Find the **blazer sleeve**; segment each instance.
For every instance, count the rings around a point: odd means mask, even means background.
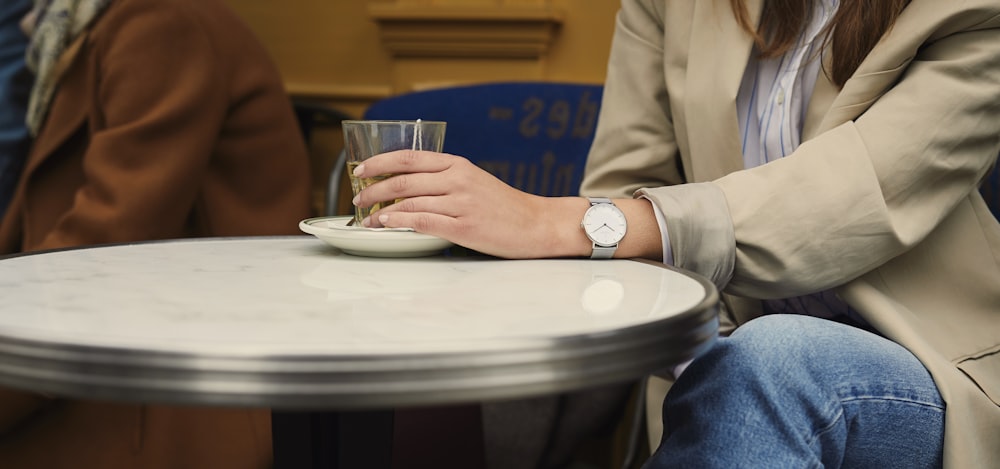
[[[701,272],[709,276],[716,266],[733,263],[730,280],[719,277],[729,293],[758,298],[793,297],[838,286],[874,269],[917,245],[942,223],[960,201],[975,194],[978,182],[995,162],[1000,145],[1000,20],[995,10],[965,11],[939,27],[952,30],[945,34],[933,33],[914,49],[914,55],[896,83],[872,101],[844,104],[867,108],[859,116],[815,137],[786,158],[749,170],[735,172],[711,183],[699,194],[686,188],[658,188],[641,191],[656,200],[674,200],[684,209],[676,213],[663,210],[671,219],[671,235],[675,253],[687,251],[686,245],[704,244],[704,234],[718,231],[718,217],[729,217],[736,242],[726,247],[721,237],[708,249],[699,249],[683,261],[702,265]],[[851,80],[866,80],[874,77],[857,75]]]
[[[989,23],[924,45],[898,82],[858,118],[808,141],[791,157],[753,171],[737,172],[718,181],[728,200],[737,239],[736,268],[730,287],[733,292],[772,297],[792,296],[837,286],[864,274],[917,245],[944,220],[961,200],[975,193],[978,183],[995,161],[1000,147],[1000,24],[995,16]],[[771,187],[777,190],[761,191],[758,187]]]
[[[225,57],[215,49],[209,33],[193,14],[163,2],[123,2],[117,9],[114,4],[98,22],[91,34],[89,55],[85,59],[97,62],[99,77],[94,90],[98,121],[90,123],[90,140],[83,158],[84,181],[76,191],[72,208],[62,216],[36,249],[108,242],[163,238],[178,231],[191,211],[227,110],[227,93],[224,69]]]
[[[583,195],[631,197],[638,188],[678,184],[683,182],[677,144],[675,139],[667,90],[662,78],[664,55],[662,14],[654,10],[663,6],[655,2],[625,0],[617,15],[599,119],[593,144],[588,156],[581,191]]]

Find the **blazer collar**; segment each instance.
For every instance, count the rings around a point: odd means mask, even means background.
[[[803,133],[804,139],[831,129],[856,118],[866,111],[880,96],[893,86],[913,59],[929,33],[937,28],[936,21],[927,18],[942,18],[942,7],[945,3],[913,1],[905,8],[887,33],[869,53],[840,90],[821,74],[818,80],[806,125],[812,127]]]
[[[698,181],[713,180],[731,172],[743,169],[743,163],[736,104],[736,99],[753,44],[752,38],[742,29],[728,9],[728,2],[703,0],[696,2],[686,80],[687,98],[684,105],[688,129],[692,171]],[[746,0],[751,24],[758,25],[764,0]]]
[[[837,116],[830,116],[833,104],[838,98],[840,90],[830,79],[826,71],[830,69],[830,55],[826,52],[823,56],[824,64],[817,76],[814,88],[807,107],[800,140],[804,142],[830,129]]]
[[[697,1],[695,8],[686,81],[687,94],[684,107],[688,130],[691,157],[689,163],[697,181],[713,180],[743,168],[742,152],[736,107],[736,100],[753,44],[752,38],[744,32],[728,9],[728,1]],[[802,140],[807,140],[855,118],[866,110],[869,105],[894,82],[915,54],[913,41],[895,39],[913,35],[915,19],[927,16],[912,3],[901,15],[886,37],[875,47],[842,89],[833,84],[822,70],[819,74],[803,125]],[[746,0],[751,24],[759,24],[764,0]]]

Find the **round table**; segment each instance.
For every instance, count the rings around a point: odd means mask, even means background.
[[[542,395],[631,380],[692,358],[709,347],[717,334],[718,293],[706,280],[658,263],[629,260],[548,259],[511,261],[484,257],[442,256],[408,259],[379,259],[346,255],[309,236],[284,237],[213,238],[112,245],[11,256],[0,261],[0,384],[62,396],[165,403],[268,407],[280,410],[390,409],[402,406],[464,403]]]

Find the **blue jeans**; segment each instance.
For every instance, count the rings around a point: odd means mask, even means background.
[[[25,122],[32,78],[26,67],[24,59],[28,42],[19,25],[21,19],[29,10],[32,4],[31,0],[1,0],[0,5],[0,215],[4,214],[28,153],[29,137]]]
[[[942,466],[945,405],[929,373],[908,350],[882,337],[851,326],[813,317],[792,315],[767,315],[748,322],[693,362],[678,379],[663,403],[664,436],[645,468],[869,468],[929,468]]]

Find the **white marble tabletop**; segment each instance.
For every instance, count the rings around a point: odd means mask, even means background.
[[[71,396],[218,404],[348,408],[517,397],[629,379],[685,359],[705,348],[715,333],[716,293],[706,282],[656,264],[624,260],[568,260],[507,261],[487,258],[442,256],[408,259],[378,259],[346,255],[310,236],[267,238],[224,238],[143,243],[48,252],[0,259],[0,383]]]

